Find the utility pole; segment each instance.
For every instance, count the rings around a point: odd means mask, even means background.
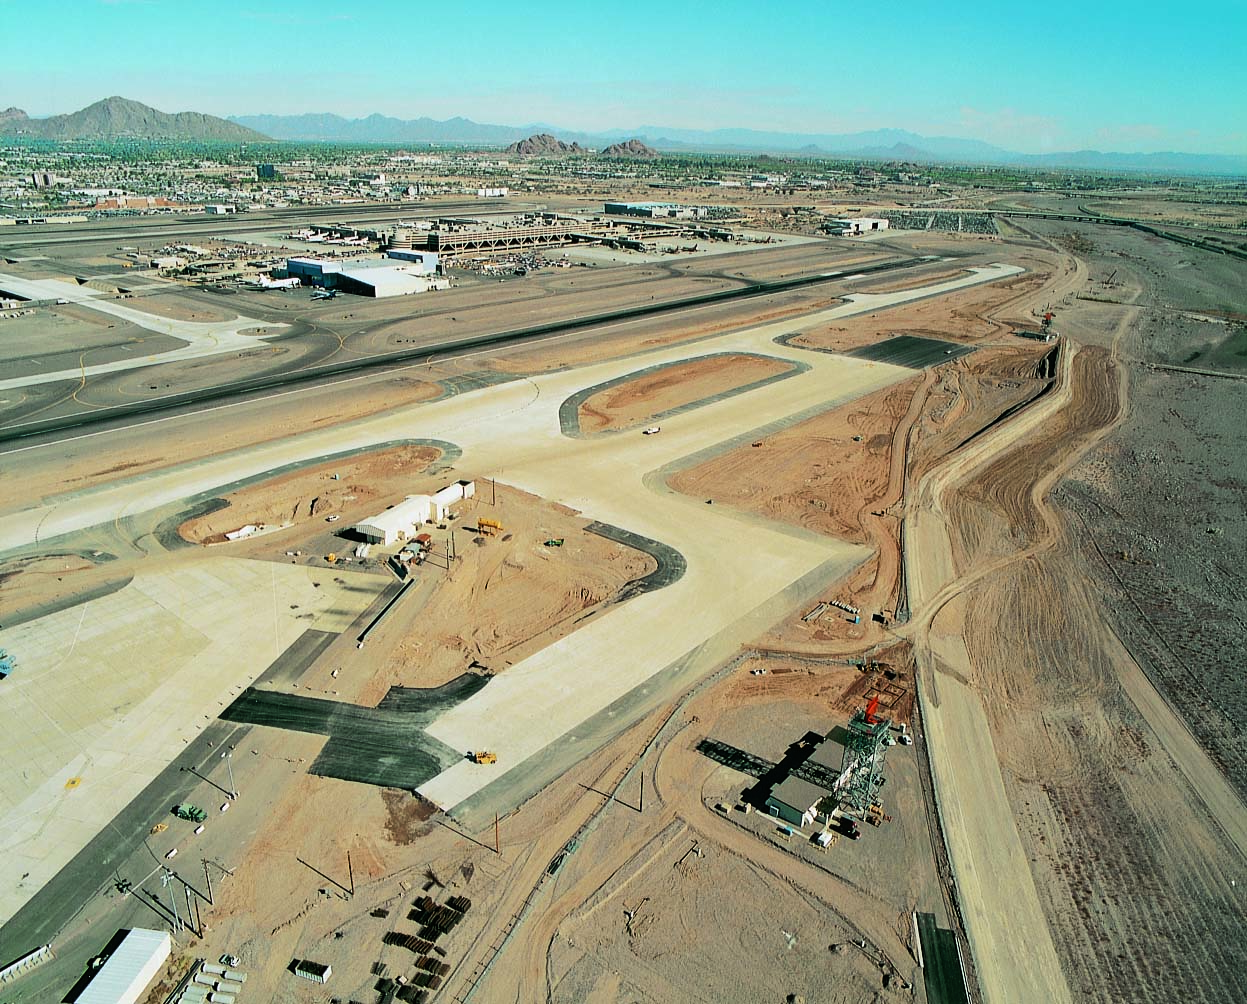
[[[496,812],[495,819],[495,852],[500,855],[499,821],[499,817]]]
[[[355,886],[353,876],[353,870],[351,858],[349,850],[347,850],[346,855],[351,896],[353,897],[355,893]]]
[[[644,774],[642,769],[640,776],[640,795],[639,799],[638,812],[643,812],[644,788]]]
[[[167,869],[162,869],[162,886],[169,889],[170,902],[174,918],[174,933],[180,933],[182,926],[179,913],[178,913],[176,896],[172,888],[168,888],[172,885],[173,874]]]
[[[221,753],[221,758],[225,760],[227,764],[227,768],[230,784],[230,795],[231,799],[236,799],[238,795],[232,772],[232,752],[227,750]]]
[[[496,479],[491,477],[490,481],[491,483],[491,506],[496,506]]]
[[[208,866],[208,862],[206,858],[201,859],[203,865],[207,889],[207,897],[210,905],[214,905],[210,874]]]
[[[192,900],[192,892],[191,887],[177,876],[183,883],[188,915],[188,925],[197,936],[201,936],[202,928],[202,923],[194,924],[193,919],[197,912],[196,905]]]

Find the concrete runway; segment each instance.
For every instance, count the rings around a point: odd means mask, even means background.
[[[180,339],[188,343],[185,347],[154,355],[129,358],[56,372],[36,373],[0,381],[0,391],[67,380],[76,380],[153,365],[227,353],[251,350],[264,343],[260,338],[240,334],[247,329],[264,328],[266,333],[277,334],[288,325],[244,317],[222,322],[192,322],[157,316],[116,302],[108,294],[61,280],[23,278],[0,273],[0,289],[33,300],[57,299],[69,301],[95,311],[116,317],[148,330]]]
[[[772,601],[813,571],[834,579],[868,556],[866,548],[765,521],[675,494],[653,472],[674,469],[765,426],[796,422],[913,375],[904,367],[778,345],[775,339],[794,330],[794,320],[724,334],[718,338],[504,384],[260,446],[53,499],[42,506],[9,510],[0,515],[0,554],[153,509],[293,462],[415,435],[458,443],[463,451],[457,470],[498,479],[674,547],[687,559],[687,572],[676,584],[616,606],[578,631],[514,666],[464,703],[438,717],[427,730],[453,749],[490,748],[499,754],[498,766],[457,763],[428,783],[424,794],[451,810],[554,743],[679,660],[713,642],[714,650],[746,641],[760,629],[751,616],[762,610],[774,620]],[[807,371],[664,421],[662,434],[569,439],[560,430],[559,407],[578,390],[654,365],[726,351],[750,351],[807,364]],[[884,294],[856,294],[834,308],[800,318],[801,325],[821,324],[1008,277],[1024,271],[1013,265],[978,267],[950,281]],[[0,642],[24,661],[23,645],[6,630]],[[155,655],[136,648],[131,657],[139,664]]]

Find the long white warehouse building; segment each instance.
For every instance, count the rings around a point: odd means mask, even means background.
[[[420,525],[428,521],[439,523],[445,521],[452,505],[475,495],[475,483],[471,481],[460,481],[443,488],[433,495],[410,495],[402,502],[374,516],[355,525],[353,529],[369,543],[388,545],[404,540],[415,535]]]
[[[171,954],[171,938],[169,933],[142,929],[131,929],[77,998],[75,1004],[136,1004]]]

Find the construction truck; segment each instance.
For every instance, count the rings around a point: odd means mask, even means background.
[[[497,763],[497,757],[495,753],[486,751],[477,751],[470,754],[473,763],[491,765]]]
[[[478,518],[478,531],[481,535],[488,536],[493,536],[499,533],[504,529],[501,523],[492,519],[482,518]]]
[[[207,817],[206,811],[201,808],[190,803],[181,803],[174,807],[173,811],[174,815],[181,819],[197,823],[201,823],[205,821]]]

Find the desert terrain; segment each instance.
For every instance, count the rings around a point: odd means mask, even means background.
[[[868,243],[830,237],[696,258],[563,270],[449,289],[407,311],[355,298],[316,303],[198,290],[131,298],[125,305],[180,324],[258,321],[257,348],[88,374],[88,350],[120,359],[141,329],[77,303],[51,312],[79,380],[31,382],[5,393],[3,419],[12,427],[380,352],[428,348],[429,356],[279,390],[248,387],[216,402],[10,440],[0,470],[0,645],[21,653],[22,742],[39,748],[39,771],[0,792],[0,847],[33,865],[3,889],[5,943],[56,944],[57,958],[5,989],[5,1000],[36,1001],[78,977],[107,932],[129,925],[173,928],[176,950],[150,1000],[162,1003],[198,960],[237,955],[249,1000],[616,1001],[950,1001],[918,936],[920,915],[947,933],[962,1000],[1237,1000],[1247,836],[1241,664],[1245,594],[1233,557],[1247,545],[1241,448],[1243,263],[1127,229],[1027,217],[985,235],[893,230]],[[891,722],[876,815],[855,839],[826,821],[782,824],[767,802],[822,743],[839,765],[851,717],[867,708]],[[444,352],[445,342],[795,276],[808,286],[607,321],[550,336]],[[471,481],[475,491],[446,518],[369,549],[355,526],[412,496]],[[110,620],[154,617],[163,633],[145,648]],[[333,964],[326,988],[293,977],[297,959]],[[162,727],[146,702],[163,682],[176,711]],[[395,570],[418,530],[430,536],[422,564]],[[209,810],[204,832],[169,812],[181,800]],[[1168,221],[1197,210],[1160,201],[1143,215]],[[69,666],[97,697],[75,710]],[[852,268],[910,259],[914,267],[853,276]],[[112,730],[149,729],[131,752]],[[70,639],[43,660],[32,638]]]

